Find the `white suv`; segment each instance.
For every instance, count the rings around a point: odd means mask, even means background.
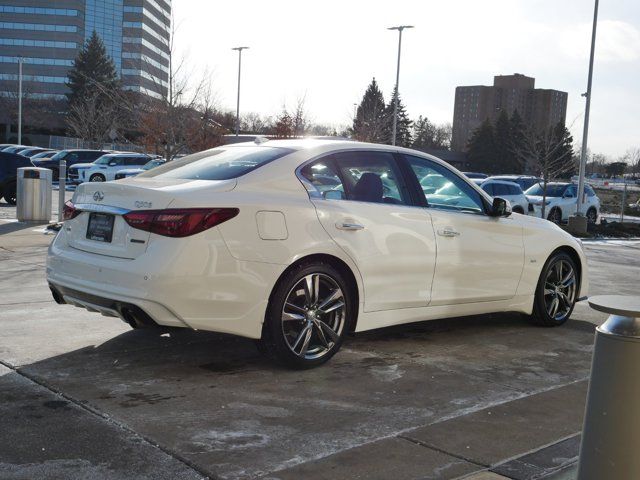
[[[94,162],[74,165],[75,173],[70,169],[69,173],[70,179],[76,183],[91,182],[101,182],[115,180],[115,174],[123,169],[140,168],[154,157],[146,154],[134,153],[117,153],[103,155]]]
[[[527,213],[529,209],[529,201],[519,185],[515,182],[487,179],[478,184],[481,188],[492,197],[500,197],[510,202],[513,212],[521,214]]]
[[[575,214],[577,207],[577,191],[578,187],[575,183],[557,182],[547,182],[545,216],[548,220],[558,223],[568,220],[569,216]],[[589,185],[585,184],[584,205],[584,211],[590,223],[595,223],[598,217],[600,210],[600,201],[592,187]],[[529,188],[525,193],[533,207],[533,211],[529,213],[533,216],[542,217],[543,190],[543,184],[539,183]]]

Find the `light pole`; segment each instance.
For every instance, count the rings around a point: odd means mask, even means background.
[[[577,216],[582,216],[585,179],[587,144],[592,85],[592,79],[594,59],[597,21],[599,0],[595,0],[594,14],[593,21],[590,56],[587,88],[586,97],[586,101],[582,142],[580,162],[578,189],[577,208],[576,212]]]
[[[22,85],[23,75],[22,71],[23,57],[18,55],[19,76],[18,74],[18,144],[21,145],[22,143]]]
[[[397,116],[398,103],[399,91],[399,83],[400,63],[401,51],[402,33],[404,29],[414,28],[413,26],[407,25],[400,25],[402,26],[389,27],[388,30],[397,30],[399,34],[398,50],[397,63],[397,69],[395,89],[394,108],[393,118],[392,137],[392,146],[396,144]]]
[[[250,48],[245,46],[246,47],[235,47],[231,49],[237,51],[238,51],[238,77],[237,100],[236,124],[235,133],[237,137],[239,134],[239,116],[240,96],[240,92],[241,70],[241,62],[242,50]]]

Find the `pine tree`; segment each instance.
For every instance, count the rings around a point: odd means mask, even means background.
[[[89,94],[98,90],[106,96],[113,91],[119,89],[120,84],[113,60],[109,57],[103,42],[96,32],[94,31],[81,50],[76,57],[72,68],[69,72],[67,85],[70,91],[67,95],[70,104],[84,100]]]
[[[419,116],[418,120],[413,122],[411,147],[419,149],[447,150],[450,148],[451,124],[445,124],[437,125],[432,123],[427,117]]]
[[[124,97],[113,61],[108,55],[101,39],[95,31],[78,54],[68,75],[68,110],[66,118],[66,123],[71,134],[84,140],[92,142],[96,147],[101,147],[103,143],[117,135],[119,130],[127,123],[127,114]]]
[[[396,88],[393,93],[393,94],[385,110],[385,126],[384,143],[393,144],[393,125],[394,103],[397,95],[398,97],[396,132],[396,140],[395,144],[398,146],[407,147],[411,146],[411,133],[412,121],[410,120],[400,96],[399,96]]]
[[[555,173],[557,177],[570,178],[576,171],[576,165],[573,158],[573,138],[569,131],[562,122],[558,122],[554,128],[553,127],[554,148],[550,162],[555,166]]]
[[[479,171],[489,174],[500,173],[500,168],[497,167],[494,161],[495,150],[494,133],[493,127],[487,118],[473,133],[467,146],[468,156],[473,169]]]
[[[495,167],[498,171],[510,173],[511,172],[515,173],[514,167],[512,159],[513,155],[511,152],[511,131],[509,118],[506,112],[503,109],[498,118],[494,127],[494,143],[495,147],[494,158]]]
[[[514,153],[523,148],[526,141],[525,135],[526,131],[526,127],[517,109],[512,114],[509,120],[510,132],[510,143],[509,147],[510,151],[513,155],[513,172],[517,174],[521,174],[525,172],[525,167],[526,167],[519,156]]]
[[[381,143],[384,141],[385,116],[385,104],[382,92],[381,92],[375,79],[373,78],[364,95],[357,109],[356,117],[353,124],[353,135],[355,139],[368,142]]]

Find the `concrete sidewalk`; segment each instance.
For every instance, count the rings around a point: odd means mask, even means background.
[[[120,321],[52,302],[44,277],[46,247],[52,238],[37,231],[42,227],[0,221],[0,327],[4,331],[0,341],[0,431],[0,477],[13,479],[50,478],[150,478],[388,479],[533,479],[560,472],[576,461],[595,325],[606,317],[580,304],[568,325],[555,329],[536,328],[514,315],[481,316],[402,326],[361,334],[347,340],[342,352],[323,368],[300,372],[279,369],[263,359],[249,340],[206,332],[133,330]],[[592,280],[592,293],[633,293],[639,260],[635,246],[597,245],[587,248]]]

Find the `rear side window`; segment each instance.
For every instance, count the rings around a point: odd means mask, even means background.
[[[140,157],[126,157],[125,160],[124,164],[128,166],[143,165],[145,164],[147,159],[146,158],[144,159]]]
[[[591,186],[587,185],[586,184],[585,189],[586,191],[588,196],[591,197],[595,196],[596,195],[595,192]]]
[[[222,147],[194,154],[168,162],[158,167],[140,174],[138,177],[153,177],[198,180],[223,180],[236,178],[270,162],[293,152],[294,150],[285,148],[262,146],[244,146],[240,147]]]
[[[519,186],[513,185],[508,185],[508,190],[510,195],[520,195],[522,194],[522,190]]]
[[[494,184],[494,195],[497,196],[507,196],[512,194],[511,191],[511,187],[508,185],[500,183],[496,183],[498,184]]]
[[[488,183],[490,184],[485,184],[480,187],[487,193],[492,196],[494,196],[494,187],[493,189],[494,184]]]

